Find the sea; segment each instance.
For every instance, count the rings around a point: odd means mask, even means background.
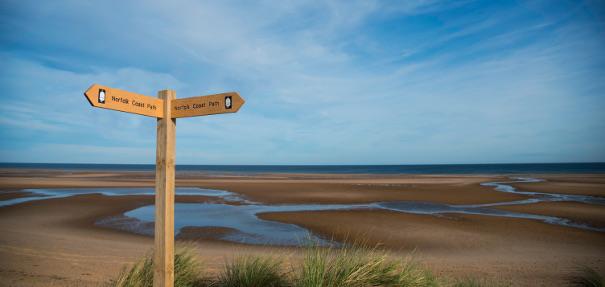
[[[197,172],[215,174],[251,174],[274,173],[303,173],[326,174],[411,174],[537,174],[560,173],[605,173],[605,162],[596,162],[592,163],[514,163],[492,164],[434,164],[412,165],[176,165],[177,172]],[[64,163],[0,163],[0,168],[40,169],[45,170],[80,171],[155,171],[155,165],[151,164],[98,164]]]

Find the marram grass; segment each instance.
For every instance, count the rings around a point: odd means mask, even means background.
[[[307,249],[299,274],[294,279],[292,285],[296,287],[321,287],[325,286],[344,287],[386,286],[401,287],[414,287],[437,286],[436,280],[430,273],[419,266],[409,258],[401,260],[390,259],[385,252],[375,249],[369,249],[361,245],[353,245],[337,249],[312,246]]]
[[[265,257],[245,256],[237,258],[232,261],[225,264],[225,268],[212,285],[220,287],[238,287],[242,286],[255,287],[275,287],[290,286],[286,274],[282,272],[281,261],[275,259],[271,257]]]
[[[196,258],[192,248],[186,246],[182,246],[176,248],[175,255],[175,278],[174,287],[187,287],[204,286],[201,273],[202,267],[200,263]],[[122,287],[153,287],[153,257],[150,253],[129,269],[123,269],[116,279],[109,286]]]
[[[468,278],[451,281],[443,278],[439,281],[426,269],[409,257],[396,258],[384,251],[376,248],[369,248],[359,244],[351,244],[341,248],[313,246],[306,247],[304,256],[301,261],[292,265],[286,265],[274,256],[242,256],[226,262],[223,270],[212,278],[204,277],[202,265],[196,258],[193,248],[186,246],[177,247],[175,258],[175,287],[372,287],[424,287],[441,286],[464,287],[492,287],[511,286],[505,283],[481,278]],[[110,282],[109,286],[122,287],[153,287],[153,258],[148,255],[129,268],[122,271],[116,279]],[[568,286],[595,287],[603,287],[603,275],[588,267],[580,267],[568,279]],[[289,272],[283,271],[288,267]]]
[[[283,262],[273,257],[244,256],[236,258],[226,263],[224,268],[216,278],[203,278],[201,264],[197,261],[192,249],[185,247],[177,248],[175,256],[175,287],[199,287],[203,286],[222,287],[280,287],[284,286],[299,287],[364,287],[368,286],[399,287],[422,287],[437,286],[437,281],[430,273],[409,258],[399,259],[392,259],[386,252],[375,249],[369,249],[359,245],[350,245],[343,248],[327,248],[316,246],[310,246],[305,251],[305,256],[300,264],[293,265],[291,272],[284,272]],[[124,269],[110,285],[117,287],[142,287],[153,286],[153,261],[151,256],[147,256],[129,269]]]

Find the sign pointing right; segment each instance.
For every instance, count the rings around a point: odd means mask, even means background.
[[[209,115],[213,114],[234,113],[238,111],[245,101],[240,96],[237,92],[230,92],[204,96],[193,97],[171,100],[171,117],[174,118],[189,117]]]

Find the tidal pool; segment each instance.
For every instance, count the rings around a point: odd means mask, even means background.
[[[242,243],[253,244],[288,245],[299,245],[311,241],[322,245],[335,244],[329,240],[316,236],[306,229],[296,225],[260,219],[256,215],[266,212],[280,212],[351,209],[358,208],[368,208],[368,205],[261,205],[257,204],[239,205],[233,205],[217,203],[175,203],[175,233],[179,233],[183,227],[218,227],[231,229],[235,232],[229,232],[218,237],[224,240]],[[122,221],[134,218],[138,222],[133,230],[133,225],[123,226],[129,231],[142,234],[153,235],[154,205],[148,205],[125,213],[123,218],[118,217],[113,220]],[[112,219],[107,219],[100,224],[107,226],[112,226]]]

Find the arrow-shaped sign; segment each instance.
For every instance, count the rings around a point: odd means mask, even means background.
[[[163,100],[153,97],[143,95],[95,84],[93,84],[84,94],[91,105],[95,107],[121,111],[123,112],[132,113],[159,118],[163,118],[164,114],[163,107]]]
[[[206,115],[228,113],[236,113],[245,102],[237,92],[229,92],[225,93],[203,96],[193,97],[178,99],[171,101],[171,117],[174,118],[202,116]]]

